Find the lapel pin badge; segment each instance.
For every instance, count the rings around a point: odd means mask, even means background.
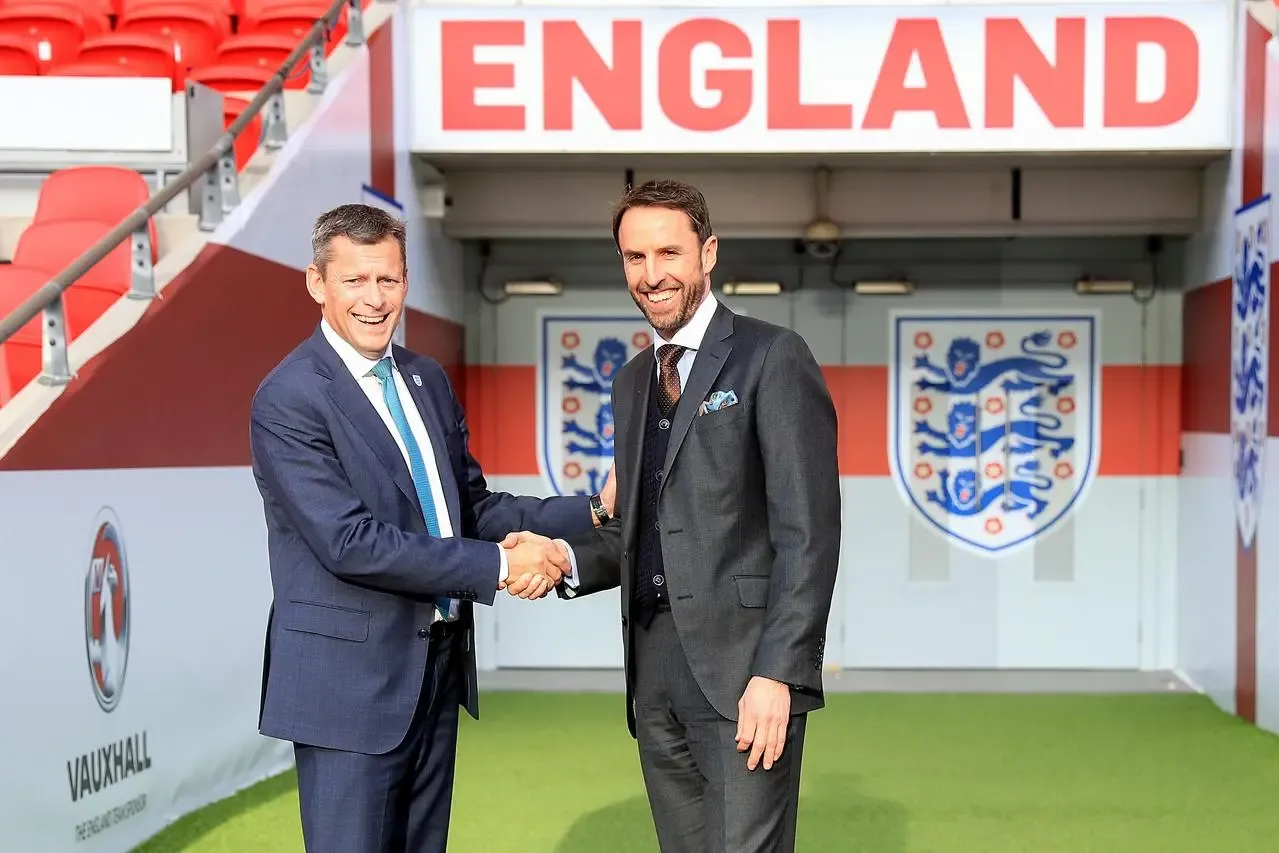
[[[412,374],[412,378],[414,382],[418,387],[422,387],[422,381],[420,375],[416,374]]]

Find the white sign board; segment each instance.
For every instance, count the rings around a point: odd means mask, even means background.
[[[223,469],[0,473],[0,539],[10,603],[0,650],[0,666],[10,698],[0,732],[0,748],[11,771],[0,776],[0,851],[74,850],[113,853],[129,850],[182,815],[291,765],[291,747],[256,733],[263,643],[270,593],[261,505],[249,469]]]
[[[1168,4],[869,6],[703,9],[413,6],[411,13],[412,150],[421,152],[627,152],[672,153],[1114,151],[1229,150],[1231,145],[1232,33],[1229,3],[1192,2]]]
[[[41,151],[62,152],[70,151],[144,153],[168,153],[174,148],[174,98],[171,79],[165,78],[68,77],[48,76],[0,76],[0,101],[9,119],[0,123],[0,153]]]

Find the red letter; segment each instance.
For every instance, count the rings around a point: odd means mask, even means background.
[[[897,21],[869,103],[863,129],[889,129],[897,112],[916,111],[934,112],[939,128],[968,128],[969,122],[937,19],[902,19]],[[905,83],[911,60],[917,53],[925,81],[925,86],[906,88]]]
[[[805,104],[801,102],[800,59],[800,26],[798,20],[769,20],[768,25],[768,74],[767,79],[768,101],[768,126],[769,130],[848,129],[852,128],[852,106],[847,104]]]
[[[988,19],[986,26],[986,40],[985,125],[990,128],[1012,128],[1014,124],[1014,79],[1019,78],[1054,127],[1082,127],[1084,122],[1085,50],[1085,20],[1081,18],[1057,19],[1055,49],[1056,65],[1052,64],[1038,48],[1020,21],[1016,19]]]
[[[720,102],[712,107],[699,107],[691,97],[691,56],[694,48],[701,43],[714,43],[725,58],[749,58],[751,54],[750,41],[743,31],[731,23],[716,19],[693,19],[677,25],[667,33],[659,49],[659,101],[665,114],[673,124],[694,131],[715,131],[727,129],[743,120],[751,108],[751,71],[744,69],[731,70],[723,69],[708,70],[705,75],[706,87],[720,92]]]
[[[642,130],[641,25],[640,21],[614,21],[612,34],[613,64],[611,68],[594,48],[575,21],[547,21],[544,26],[543,39],[544,72],[543,77],[544,127],[548,130],[573,130],[573,81],[577,80],[612,130]]]
[[[440,52],[442,131],[473,130],[524,130],[524,108],[520,106],[503,106],[479,105],[475,104],[475,91],[480,88],[513,88],[515,84],[514,66],[510,64],[480,64],[475,61],[475,48],[480,45],[523,45],[524,23],[518,20],[505,21],[445,21],[441,23]]]
[[[1197,39],[1193,31],[1181,22],[1166,18],[1106,18],[1104,117],[1104,127],[1159,127],[1171,125],[1185,118],[1197,102],[1199,63]],[[1164,52],[1165,90],[1157,101],[1139,103],[1137,88],[1138,79],[1137,58],[1139,46],[1142,42],[1160,45]]]

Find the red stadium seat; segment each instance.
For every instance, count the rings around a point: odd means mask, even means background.
[[[38,375],[41,369],[41,318],[37,316],[0,346],[0,407]],[[30,269],[15,265],[0,265],[0,317],[6,317],[52,277],[43,271]]]
[[[117,63],[85,62],[71,61],[52,65],[44,71],[46,76],[87,77],[137,77],[131,67]]]
[[[110,29],[110,16],[117,14],[118,0],[0,0],[0,6],[11,8],[22,6],[39,5],[43,6],[56,5],[68,7],[85,16],[89,16],[99,20],[102,32]]]
[[[198,82],[224,94],[239,92],[257,92],[272,79],[276,70],[255,66],[232,66],[217,64],[195,69],[188,74],[188,80]]]
[[[75,62],[98,64],[117,64],[130,69],[134,77],[163,77],[172,81],[174,91],[182,91],[185,75],[178,67],[175,57],[175,48],[172,40],[149,34],[127,33],[113,33],[85,40],[75,58]]]
[[[0,35],[15,37],[27,41],[36,51],[42,66],[46,66],[72,59],[83,41],[105,32],[92,15],[86,16],[71,7],[52,4],[20,4],[0,8]]]
[[[130,290],[132,275],[132,255],[130,241],[124,240],[67,290],[64,297],[68,338],[73,340]],[[31,224],[19,237],[13,260],[14,264],[44,271],[50,278],[65,269],[109,231],[115,225],[92,220],[58,220]]]
[[[274,74],[298,45],[298,40],[279,35],[247,35],[230,37],[219,46],[215,62],[220,65],[260,67]],[[305,55],[294,65],[290,77],[286,80],[284,88],[289,89],[304,88],[309,80],[310,71],[308,59]]]
[[[111,16],[115,14],[114,7],[114,0],[0,0],[0,7],[8,9],[26,9],[34,6],[43,8],[52,6],[65,8],[78,16],[84,21],[86,29],[86,37],[90,37],[111,31]]]
[[[236,139],[234,145],[237,169],[243,169],[256,151],[260,143],[262,131],[262,115],[260,111],[247,125],[244,130]],[[241,114],[249,105],[249,101],[241,98],[224,95],[224,128],[228,128]]]
[[[83,166],[60,169],[51,174],[41,185],[33,222],[40,223],[61,220],[94,220],[113,228],[146,203],[151,195],[145,178],[135,170],[114,166]],[[155,223],[153,218],[148,224],[152,247],[153,264],[158,258],[158,247]]]
[[[192,6],[214,12],[219,18],[229,21],[230,16],[238,14],[235,3],[230,0],[120,0],[120,14],[126,16],[134,11],[155,6]]]
[[[209,9],[192,5],[166,4],[132,9],[123,15],[116,27],[116,33],[152,35],[170,40],[176,45],[175,58],[183,71],[213,61],[218,45],[228,34],[226,21]]]
[[[265,2],[260,4],[257,12],[242,19],[238,32],[243,35],[267,35],[288,37],[295,46],[307,33],[318,19],[327,11],[328,3],[304,2],[289,0],[289,2]],[[331,32],[326,48],[326,53],[345,40],[349,15],[345,6],[337,18],[337,24]]]
[[[41,66],[36,49],[28,39],[6,35],[0,37],[0,76],[30,76],[39,75],[41,71]]]

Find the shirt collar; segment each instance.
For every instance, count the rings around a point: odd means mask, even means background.
[[[359,352],[346,341],[340,337],[327,321],[322,318],[320,324],[323,335],[336,352],[342,362],[357,380],[369,375],[378,360],[371,360]],[[392,357],[393,364],[392,344],[388,343],[388,347],[383,357]]]
[[[695,351],[699,349],[719,303],[712,292],[708,291],[704,299],[688,322],[675,333],[669,341],[665,340],[657,333],[656,329],[651,329],[652,339],[656,345],[654,349],[655,353],[657,348],[666,343],[682,346],[687,350]]]

